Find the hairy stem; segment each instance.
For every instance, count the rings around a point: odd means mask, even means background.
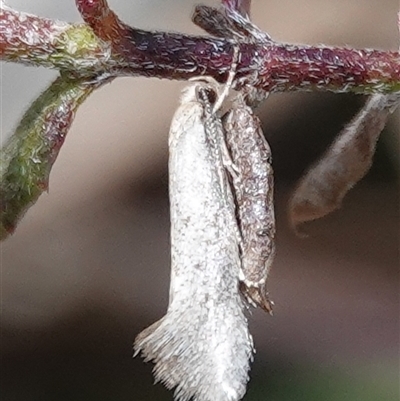
[[[50,171],[57,157],[72,123],[77,109],[82,102],[98,87],[106,81],[90,82],[71,80],[59,76],[50,86],[31,106],[24,116],[16,130],[1,150],[0,157],[0,241],[13,232],[19,220],[30,206],[35,203],[41,194],[48,189],[48,183]]]
[[[392,51],[362,50],[321,46],[307,46],[282,44],[261,40],[256,43],[236,42],[230,39],[187,35],[176,33],[146,31],[129,27],[120,21],[108,7],[104,0],[76,0],[84,19],[91,27],[82,24],[70,25],[17,12],[3,5],[0,17],[0,56],[2,60],[66,70],[78,77],[86,77],[104,73],[113,76],[141,76],[183,80],[198,76],[211,76],[220,82],[225,81],[232,64],[234,47],[239,45],[240,53],[236,76],[238,88],[247,84],[269,92],[294,91],[309,91],[314,90],[340,92],[373,93],[387,93],[400,91],[400,53]],[[37,33],[32,38],[32,31]]]

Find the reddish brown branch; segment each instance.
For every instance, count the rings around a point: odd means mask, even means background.
[[[0,16],[0,56],[7,61],[12,61],[21,62],[24,56],[29,56],[33,49],[40,48],[43,53],[47,54],[54,50],[54,43],[51,42],[53,38],[62,34],[69,25],[65,23],[53,21],[49,19],[36,17],[32,15],[20,13],[8,8],[2,4]]]
[[[121,60],[110,52],[109,44],[100,40],[86,24],[79,24],[73,25],[16,11],[1,4],[0,23],[0,59],[4,61],[21,63],[26,65],[41,66],[57,69],[79,77],[92,76],[111,71],[120,65]]]
[[[104,0],[91,0],[79,1],[79,0],[75,3],[84,20],[93,30],[97,36],[103,40],[110,42],[114,46],[118,44],[119,40],[127,35],[127,27],[108,6],[107,2]]]
[[[249,83],[263,90],[276,91],[323,89],[333,90],[338,92],[350,90],[368,92],[380,91],[384,92],[389,91],[400,81],[400,53],[371,50],[358,50],[321,47],[281,45],[265,40],[255,44],[240,43],[241,58],[237,68],[237,78],[243,83]],[[185,36],[180,34],[142,31],[127,26],[110,10],[105,0],[75,0],[85,20],[101,38],[111,40],[114,48],[133,69],[140,64],[143,68],[142,74],[160,76],[167,75],[171,78],[184,79],[188,74],[201,75],[210,75],[219,80],[223,79],[232,62],[233,46],[229,41]],[[245,13],[250,12],[250,0],[224,0],[223,4],[228,8]]]
[[[274,43],[266,36],[250,42],[244,40],[185,35],[177,33],[153,32],[132,28],[123,23],[109,8],[105,0],[76,0],[77,5],[88,25],[70,25],[20,13],[4,7],[0,16],[0,56],[3,60],[56,68],[81,77],[97,75],[105,73],[112,76],[137,75],[170,79],[186,80],[195,76],[209,75],[221,82],[225,80],[232,64],[234,46],[241,50],[235,82],[238,87],[248,84],[267,91],[318,90],[341,92],[388,93],[400,90],[400,52],[335,48],[320,46],[298,46]],[[246,9],[250,3],[246,0],[227,0],[225,4]]]

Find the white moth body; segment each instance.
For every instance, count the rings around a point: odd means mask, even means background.
[[[157,381],[161,381],[169,388],[176,387],[175,396],[177,400],[214,401],[238,401],[245,395],[249,367],[253,348],[239,291],[239,279],[240,263],[237,230],[232,196],[227,196],[227,181],[222,162],[221,149],[223,138],[221,123],[205,100],[207,84],[197,83],[187,89],[175,114],[171,125],[169,141],[170,157],[169,161],[171,224],[171,274],[170,297],[167,315],[138,335],[135,344],[136,353],[141,351],[146,360],[151,360],[155,363],[154,372]]]
[[[267,278],[275,253],[275,221],[273,197],[273,172],[271,162],[271,150],[263,134],[260,121],[249,106],[248,107],[240,94],[228,112],[223,119],[223,125],[226,137],[226,141],[236,173],[231,177],[234,190],[237,217],[242,238],[241,247],[241,254],[243,278],[241,288],[244,296],[252,303],[271,313],[272,305],[268,298],[266,287]]]

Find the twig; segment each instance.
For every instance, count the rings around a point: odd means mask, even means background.
[[[80,78],[105,73],[114,76],[128,76],[137,75],[170,79],[188,80],[193,77],[205,75],[214,77],[219,82],[225,82],[233,57],[234,43],[232,39],[185,35],[178,33],[146,31],[130,27],[120,21],[110,9],[104,0],[77,0],[77,4],[85,20],[101,38],[96,37],[87,25],[70,25],[14,11],[3,5],[0,20],[0,56],[2,60],[66,70]],[[237,85],[250,85],[269,92],[318,90],[323,91],[367,93],[388,93],[400,90],[400,52],[374,50],[280,44],[265,40],[258,43],[238,42],[241,56],[237,69]],[[108,22],[113,29],[107,29]],[[110,40],[106,42],[99,38]]]

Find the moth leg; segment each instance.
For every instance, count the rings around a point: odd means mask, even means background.
[[[233,49],[233,53],[232,64],[228,76],[227,81],[222,85],[211,76],[201,76],[189,78],[189,81],[199,82],[203,82],[209,85],[208,89],[213,91],[216,95],[216,100],[212,105],[208,96],[201,96],[207,99],[206,103],[211,107],[209,114],[216,114],[220,109],[223,103],[228,96],[231,88],[232,88],[241,54],[240,55],[239,48],[236,44]],[[207,88],[205,87],[199,89],[199,91],[203,91]]]
[[[233,161],[227,146],[224,138],[222,142],[222,159],[224,167],[228,172],[231,176],[234,181],[236,182],[240,182],[240,178],[239,169],[235,164]]]
[[[240,55],[239,48],[238,46],[234,46],[234,51],[233,55],[231,68],[229,72],[227,81],[226,82],[223,87],[222,91],[218,94],[218,98],[214,104],[213,111],[215,113],[219,110],[227,96],[228,96],[229,92],[233,85],[233,82],[235,78],[238,64],[240,60]]]
[[[238,64],[240,60],[240,56],[239,47],[235,45],[232,65],[229,73],[228,78],[224,86],[222,91],[218,94],[218,98],[214,104],[213,111],[215,113],[219,110],[222,104],[228,95],[234,81],[237,69]],[[221,148],[223,164],[225,168],[231,176],[234,181],[240,181],[239,173],[239,169],[234,163],[231,156],[226,143],[225,136],[224,134],[221,140]]]
[[[222,163],[225,171],[230,175],[233,182],[233,187],[240,187],[241,179],[238,166],[235,165],[226,143],[226,134],[222,128],[221,132],[223,137],[220,140],[221,148]],[[213,109],[213,113],[217,112],[228,95],[231,88],[232,88],[236,73],[238,64],[240,60],[240,56],[239,47],[235,45],[234,49],[233,60],[230,72],[229,73],[227,81],[224,86],[222,91],[218,94],[218,98],[215,103]],[[243,238],[238,221],[235,228],[239,249],[243,250]],[[225,178],[225,187],[226,195],[231,198],[234,198],[230,182]],[[244,277],[244,272],[241,265],[239,274],[241,281]],[[232,212],[236,215],[235,211]],[[235,221],[237,218],[235,215]]]

